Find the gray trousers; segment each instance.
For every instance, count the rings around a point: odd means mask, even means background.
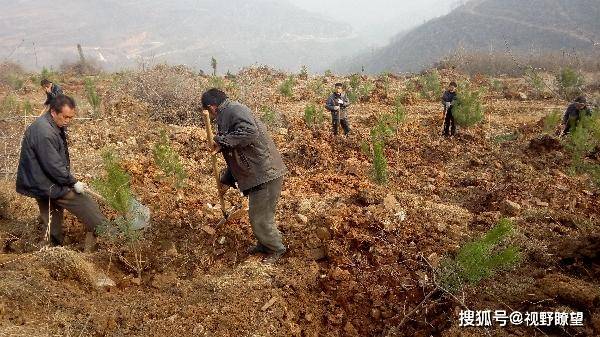
[[[279,252],[287,250],[282,241],[282,236],[275,223],[275,213],[279,197],[281,193],[283,177],[281,177],[264,184],[259,188],[251,190],[248,194],[249,198],[249,217],[253,232],[259,244],[274,252]]]
[[[63,241],[63,217],[64,209],[66,209],[77,217],[84,225],[87,232],[94,232],[97,227],[107,220],[100,211],[98,203],[85,193],[80,194],[70,191],[61,198],[53,199],[36,199],[39,208],[40,214],[39,218],[44,225],[48,225],[49,215],[51,216],[50,227],[50,239],[52,243],[60,245]]]

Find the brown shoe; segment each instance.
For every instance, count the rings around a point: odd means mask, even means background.
[[[91,253],[95,252],[96,248],[96,237],[94,232],[87,232],[86,234],[84,246],[84,253]]]

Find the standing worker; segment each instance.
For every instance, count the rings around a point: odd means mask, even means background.
[[[213,151],[222,153],[227,164],[227,168],[221,175],[221,182],[225,188],[218,192],[224,194],[229,187],[235,187],[236,182],[243,194],[249,196],[249,217],[253,232],[258,242],[247,251],[251,254],[264,253],[269,255],[266,262],[275,262],[287,251],[282,242],[282,236],[275,223],[275,212],[282,187],[283,177],[287,171],[280,154],[265,127],[252,113],[250,109],[241,103],[229,99],[223,91],[214,88],[203,93],[201,100],[203,109],[208,110],[211,117],[216,120],[217,128],[217,133],[214,138]]]
[[[338,134],[338,128],[341,123],[342,127],[346,136],[349,134],[350,130],[346,110],[349,105],[349,100],[346,95],[343,91],[343,87],[342,83],[335,83],[335,91],[331,94],[327,100],[326,105],[326,109],[332,113],[332,124],[333,134],[336,135]]]
[[[95,231],[97,227],[106,221],[96,202],[84,193],[86,185],[75,178],[70,171],[70,161],[66,129],[76,114],[76,103],[72,98],[62,95],[57,95],[50,103],[49,110],[40,116],[26,129],[22,142],[16,182],[16,192],[36,199],[42,221],[49,226],[49,245],[63,245],[63,233],[62,229],[64,208],[72,213],[85,225],[86,233],[84,251],[89,252],[93,251],[96,241]]]
[[[456,94],[457,86],[456,82],[452,81],[449,85],[447,89],[444,93],[442,98],[442,102],[444,107],[444,115],[443,136],[454,136],[456,132],[456,126],[454,117],[452,111],[456,99],[457,93]]]
[[[587,100],[585,96],[579,96],[569,105],[565,112],[563,116],[562,123],[562,129],[561,136],[570,133],[571,129],[574,129],[578,124],[581,119],[583,114],[591,117],[591,112],[587,104]]]
[[[44,105],[45,109],[42,111],[42,115],[49,108],[51,101],[57,97],[58,95],[62,95],[63,93],[62,89],[58,84],[54,84],[54,83],[47,79],[43,79],[42,81],[41,79],[41,86],[46,94],[46,102],[45,100]]]

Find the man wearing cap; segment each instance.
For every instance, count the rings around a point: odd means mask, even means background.
[[[100,211],[97,203],[85,193],[85,184],[77,180],[70,172],[70,160],[67,139],[66,128],[76,115],[76,105],[73,99],[64,95],[58,95],[50,102],[49,110],[37,118],[26,130],[22,142],[16,182],[16,191],[21,194],[35,198],[39,207],[40,218],[49,228],[49,245],[63,245],[63,233],[62,229],[64,208],[68,210],[84,223],[86,230],[86,236],[84,249],[87,253],[93,251],[96,242],[95,229],[107,220]]]
[[[561,135],[564,135],[570,133],[571,129],[576,127],[583,115],[591,116],[591,112],[587,104],[587,100],[585,96],[579,96],[570,104],[565,112],[561,123],[563,128]]]
[[[329,97],[326,103],[326,109],[330,111],[332,115],[332,126],[333,134],[336,135],[338,134],[338,128],[341,123],[342,127],[345,135],[349,135],[350,129],[347,117],[346,109],[349,105],[349,100],[346,95],[343,91],[343,87],[342,83],[335,83],[335,90]]]
[[[269,255],[266,262],[275,262],[287,251],[282,242],[282,236],[275,223],[275,212],[282,188],[283,176],[287,171],[280,154],[262,122],[255,117],[250,109],[241,103],[229,99],[223,91],[214,88],[205,92],[202,96],[202,106],[217,123],[217,133],[214,138],[213,151],[222,153],[228,168],[221,174],[221,183],[226,187],[219,193],[224,193],[227,188],[237,186],[243,193],[249,197],[249,218],[254,235],[258,242],[247,251],[251,254],[265,253]]]

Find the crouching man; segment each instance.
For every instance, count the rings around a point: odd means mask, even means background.
[[[84,250],[88,252],[93,251],[96,242],[95,229],[106,220],[100,211],[98,204],[85,193],[85,184],[76,180],[70,172],[70,160],[67,139],[66,128],[76,115],[76,105],[74,100],[68,96],[58,95],[50,103],[49,110],[36,119],[26,130],[22,142],[16,184],[16,192],[36,199],[39,207],[40,218],[49,228],[49,244],[54,246],[63,244],[63,212],[65,208],[72,213],[85,225],[86,235]]]
[[[275,213],[282,186],[283,176],[287,171],[280,154],[262,122],[255,118],[250,109],[238,102],[230,100],[223,91],[216,89],[210,89],[202,95],[202,108],[208,110],[211,117],[216,120],[217,128],[217,134],[214,138],[213,151],[222,153],[227,164],[227,168],[221,177],[221,181],[225,187],[220,193],[224,193],[229,186],[234,187],[236,182],[240,190],[249,197],[249,218],[253,231],[258,243],[249,249],[250,254],[264,253],[269,254],[267,262],[275,262],[285,253],[286,249],[282,242],[282,237],[275,223]]]

